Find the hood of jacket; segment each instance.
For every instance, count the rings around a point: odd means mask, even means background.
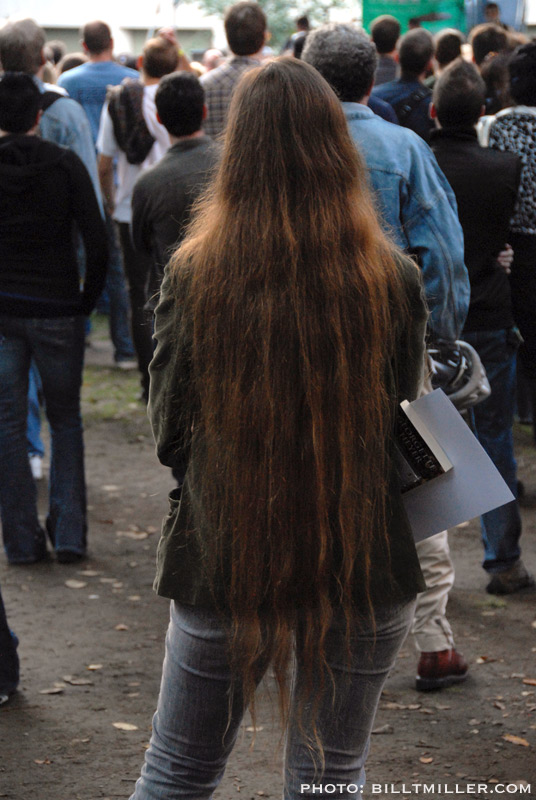
[[[42,177],[62,160],[65,152],[63,148],[46,141],[35,135],[19,134],[8,134],[0,138],[0,192],[10,195],[20,194],[29,190],[36,179]]]

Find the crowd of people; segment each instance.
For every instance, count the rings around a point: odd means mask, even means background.
[[[501,24],[496,3],[487,4],[490,20],[465,35],[451,28],[433,35],[418,25],[403,35],[394,16],[373,21],[370,36],[352,23],[329,23],[312,30],[303,17],[278,58],[267,51],[268,21],[259,4],[242,0],[225,12],[229,56],[211,48],[199,64],[191,63],[170,28],[147,40],[138,59],[115,57],[111,29],[101,20],[83,26],[81,54],[68,54],[32,20],[7,20],[0,30],[0,508],[6,561],[24,567],[50,558],[49,541],[59,564],[74,564],[87,556],[86,492],[80,395],[85,343],[93,309],[106,298],[116,365],[140,370],[140,401],[147,402],[159,457],[176,479],[158,551],[156,591],[172,600],[161,691],[150,745],[133,798],[209,797],[220,780],[246,708],[254,709],[254,690],[270,664],[277,682],[286,737],[286,798],[295,798],[321,773],[325,782],[361,785],[375,709],[385,680],[409,629],[419,650],[416,689],[437,690],[465,680],[469,666],[456,648],[445,610],[454,579],[446,530],[415,544],[405,515],[393,453],[398,403],[431,391],[424,343],[468,341],[480,355],[492,393],[471,411],[475,433],[516,498],[481,518],[487,592],[500,595],[531,589],[535,581],[520,556],[521,522],[512,430],[515,414],[536,426],[536,325],[531,303],[536,289],[536,44]],[[10,631],[0,596],[0,702],[6,702],[18,684],[17,637]],[[42,476],[38,394],[42,394],[51,436],[49,507],[44,527],[39,521],[35,480]]]

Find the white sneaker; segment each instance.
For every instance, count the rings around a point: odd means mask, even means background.
[[[29,456],[29,460],[32,474],[33,478],[38,481],[43,479],[43,460],[41,456],[35,454]]]
[[[121,360],[116,362],[115,366],[119,369],[125,371],[136,370],[138,365],[136,360],[130,359],[126,360]]]

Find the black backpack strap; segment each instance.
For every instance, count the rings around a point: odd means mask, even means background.
[[[398,119],[400,125],[405,126],[411,114],[418,106],[423,99],[431,97],[431,93],[428,87],[422,86],[415,90],[408,96],[397,102],[392,104]]]
[[[50,90],[46,90],[42,95],[42,99],[41,110],[44,112],[54,103],[61,98],[66,96],[61,93]]]

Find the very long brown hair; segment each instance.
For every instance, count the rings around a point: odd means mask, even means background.
[[[280,59],[246,73],[236,91],[231,108],[220,168],[211,189],[201,202],[189,233],[171,262],[177,298],[192,326],[192,389],[195,414],[185,427],[192,432],[192,448],[203,447],[203,470],[195,471],[196,491],[201,498],[204,518],[214,532],[213,562],[230,564],[226,600],[233,620],[233,659],[245,682],[245,702],[253,701],[258,663],[263,654],[271,659],[279,686],[283,712],[287,710],[287,670],[300,611],[300,656],[308,668],[307,691],[318,696],[318,682],[312,691],[314,673],[325,664],[324,644],[335,606],[342,606],[348,621],[356,616],[351,591],[356,581],[369,582],[373,538],[386,536],[386,497],[389,466],[386,443],[392,424],[392,401],[384,387],[385,365],[393,349],[392,308],[404,306],[391,246],[381,232],[366,185],[365,168],[351,140],[340,103],[326,82],[313,68],[295,59]]]

